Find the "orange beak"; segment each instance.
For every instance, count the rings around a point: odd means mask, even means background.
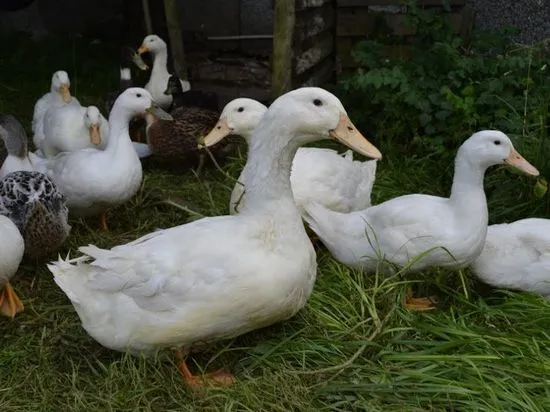
[[[341,113],[339,121],[335,129],[331,130],[329,133],[330,137],[344,144],[350,148],[367,157],[375,159],[381,159],[383,154],[359,132],[346,114]]]
[[[101,138],[98,124],[94,124],[90,126],[89,132],[90,138],[90,142],[94,145],[99,145],[101,142]]]
[[[149,50],[145,44],[143,44],[139,47],[138,51],[138,55],[139,53],[140,55],[149,51]]]
[[[228,125],[225,117],[220,119],[216,125],[203,139],[203,143],[201,146],[199,143],[199,148],[205,147],[209,147],[214,145],[230,134],[231,134],[232,130]]]
[[[519,154],[513,147],[507,159],[503,160],[506,164],[520,170],[529,175],[535,176],[539,176],[539,171]]]
[[[71,100],[71,96],[69,88],[69,85],[65,83],[60,86],[60,91],[62,98],[65,103],[69,103]]]

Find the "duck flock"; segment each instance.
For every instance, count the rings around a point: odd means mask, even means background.
[[[203,218],[190,223],[153,232],[131,242],[103,250],[93,245],[79,247],[80,257],[47,263],[54,280],[72,303],[87,334],[109,349],[144,355],[166,347],[175,350],[185,382],[196,387],[208,381],[191,373],[184,360],[190,349],[202,344],[232,337],[288,319],[304,307],[314,287],[317,270],[316,253],[303,222],[321,241],[336,261],[367,273],[403,265],[422,255],[410,266],[414,271],[430,267],[462,268],[468,266],[483,280],[495,286],[527,290],[550,297],[550,226],[547,219],[529,219],[488,227],[488,210],[483,184],[485,169],[502,163],[535,177],[540,173],[515,150],[509,138],[499,130],[482,130],[470,136],[457,151],[451,194],[448,198],[419,194],[401,196],[373,206],[370,197],[381,152],[357,130],[337,96],[319,87],[302,87],[280,96],[268,107],[250,98],[238,98],[228,103],[219,114],[216,96],[191,90],[190,84],[167,72],[167,44],[157,35],[148,35],[137,50],[123,49],[121,69],[121,90],[104,97],[108,121],[95,106],[84,106],[71,94],[69,75],[63,70],[53,74],[50,90],[35,103],[32,124],[34,152],[29,151],[24,126],[11,114],[0,114],[0,132],[7,154],[0,170],[0,313],[12,318],[25,307],[10,284],[25,254],[43,265],[45,257],[57,252],[70,234],[69,216],[98,216],[101,229],[107,230],[106,211],[131,199],[141,186],[143,174],[140,158],[150,157],[171,169],[201,168],[208,159],[207,151],[220,161],[230,156],[236,144],[227,136],[242,136],[248,144],[247,162],[229,199],[229,215]],[[150,52],[153,62],[150,79],[144,88],[133,87],[129,66],[149,69],[139,56]],[[352,149],[342,154],[329,149],[301,146],[323,139],[334,139]],[[229,384],[234,377],[223,369],[206,375],[210,383]],[[428,310],[434,306],[426,297],[406,301],[411,309]],[[352,150],[373,160],[354,161]]]

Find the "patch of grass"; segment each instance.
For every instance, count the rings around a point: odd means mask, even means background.
[[[13,320],[0,318],[2,342],[0,349],[1,386],[0,411],[112,410],[117,411],[261,411],[383,411],[545,411],[550,409],[548,373],[550,362],[550,302],[530,294],[490,290],[464,272],[427,271],[402,277],[362,276],[336,263],[324,250],[318,250],[319,276],[312,296],[305,309],[289,321],[214,346],[191,356],[190,364],[195,371],[228,367],[239,379],[233,388],[210,389],[200,396],[191,394],[185,387],[169,352],[147,360],[107,350],[90,338],[81,327],[75,311],[42,263],[24,262],[14,286],[27,308]],[[100,96],[118,86],[118,44],[92,44],[89,39],[67,36],[36,44],[20,36],[5,35],[0,63],[0,111],[15,114],[29,130],[35,100],[48,90],[52,72],[64,67],[70,74],[73,92],[83,104],[100,104]],[[109,213],[110,233],[99,233],[96,219],[70,220],[74,230],[61,255],[89,242],[105,248],[134,239],[152,230],[181,224],[193,218],[179,209],[158,203],[159,199],[169,197],[184,201],[187,207],[207,216],[226,213],[233,181],[216,170],[208,170],[198,178],[191,173],[176,175],[146,167],[143,188],[131,202]],[[454,152],[437,155],[405,155],[384,144],[384,130],[378,131],[377,142],[386,156],[380,164],[373,194],[374,202],[413,192],[447,195],[450,190]],[[486,179],[492,220],[501,221],[546,214],[546,199],[533,199],[530,193],[534,181],[500,170],[490,170]],[[441,303],[438,311],[412,314],[401,307],[407,287],[414,283],[417,293],[436,293]],[[548,170],[543,157],[538,157],[539,147],[526,140],[516,139],[519,151],[543,171]],[[222,167],[236,178],[244,162],[241,157]]]

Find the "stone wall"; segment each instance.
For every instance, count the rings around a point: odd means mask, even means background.
[[[520,31],[519,35],[515,36],[514,40],[522,43],[529,44],[544,39],[550,38],[550,0],[470,0],[469,4],[475,8],[476,14],[475,27],[479,29],[484,29],[491,30],[506,26],[511,27],[517,27]]]

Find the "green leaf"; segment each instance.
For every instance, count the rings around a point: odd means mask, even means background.
[[[533,191],[534,196],[539,199],[545,196],[546,193],[548,189],[548,184],[545,178],[538,178],[534,186]]]

